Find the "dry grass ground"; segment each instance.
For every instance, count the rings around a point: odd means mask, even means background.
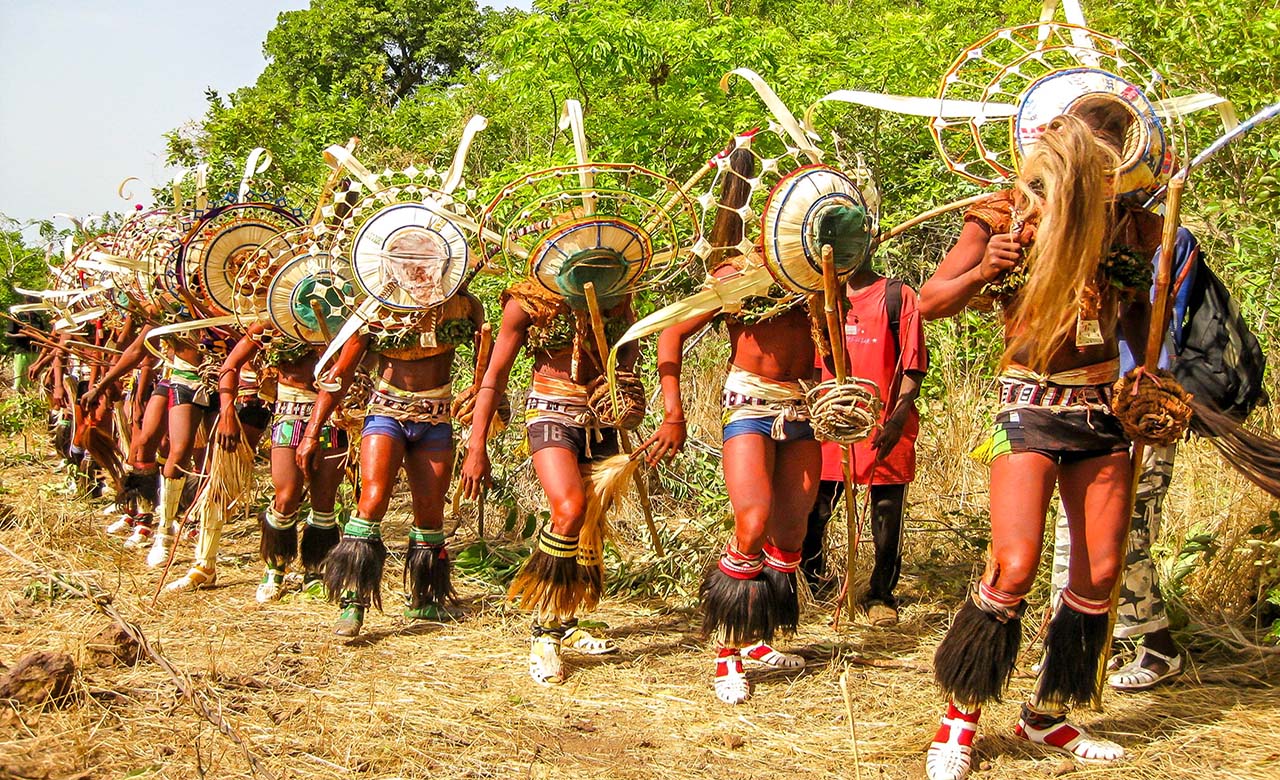
[[[914,493],[914,526],[903,589],[908,601],[900,627],[880,631],[855,622],[834,633],[828,609],[811,610],[794,644],[811,662],[802,673],[757,673],[754,699],[735,709],[719,704],[710,692],[711,664],[688,599],[638,600],[614,597],[594,616],[623,647],[616,657],[569,657],[571,677],[561,689],[538,689],[525,676],[526,617],[503,605],[499,587],[464,577],[465,617],[453,624],[410,624],[399,617],[395,596],[407,519],[403,505],[392,512],[385,529],[394,554],[387,568],[387,613],[371,613],[363,636],[348,643],[328,633],[336,607],[290,601],[264,606],[252,600],[259,573],[255,534],[246,520],[228,526],[216,589],[150,602],[157,575],[101,532],[100,504],[59,496],[50,460],[24,456],[22,440],[7,442],[0,499],[13,512],[0,526],[0,542],[46,570],[82,572],[115,599],[113,604],[204,692],[277,778],[543,777],[612,778],[923,777],[923,755],[940,707],[930,674],[930,657],[975,563],[946,518],[981,514],[985,484],[944,431],[921,443],[928,478]],[[97,665],[85,643],[108,623],[85,599],[59,597],[33,572],[0,552],[0,663],[10,664],[30,650],[63,650],[77,660],[76,701],[61,708],[17,710],[0,719],[0,776],[43,778],[252,777],[245,755],[184,702],[157,664]],[[1133,757],[1113,767],[1076,767],[1011,739],[1010,728],[1031,680],[1020,676],[1007,702],[989,708],[978,748],[979,780],[1063,774],[1094,778],[1274,778],[1280,775],[1280,656],[1259,650],[1241,653],[1203,635],[1194,640],[1191,671],[1178,683],[1143,695],[1108,695],[1105,714],[1082,713],[1083,721],[1127,745]],[[1254,494],[1228,479],[1213,495],[1225,516],[1266,509]],[[847,671],[856,724],[857,753],[853,748],[838,679]],[[1183,480],[1170,501],[1177,515],[1194,490]],[[955,414],[956,437],[971,437],[979,427]],[[175,569],[185,567],[191,543],[185,542]],[[461,546],[475,533],[466,525],[455,540]]]

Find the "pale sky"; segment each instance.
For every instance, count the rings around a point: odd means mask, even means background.
[[[279,12],[308,7],[308,0],[217,0],[211,3],[177,0],[0,0],[0,166],[7,184],[0,189],[0,213],[24,222],[62,212],[83,216],[105,210],[122,211],[133,207],[115,195],[118,184],[131,175],[143,180],[132,184],[134,202],[149,203],[149,191],[172,176],[164,165],[164,132],[204,115],[207,86],[225,94],[253,82],[265,65],[261,47]],[[482,0],[481,5],[529,7],[530,0]]]

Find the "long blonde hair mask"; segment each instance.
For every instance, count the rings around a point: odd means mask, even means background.
[[[1022,213],[1040,215],[1035,241],[1025,259],[1028,277],[1013,304],[1009,325],[1013,334],[1002,360],[1007,365],[1015,354],[1030,369],[1046,373],[1052,356],[1073,335],[1085,290],[1096,280],[1100,263],[1110,241],[1112,217],[1110,176],[1120,157],[1096,137],[1089,125],[1075,116],[1063,115],[1053,119],[1024,161],[1015,184]]]

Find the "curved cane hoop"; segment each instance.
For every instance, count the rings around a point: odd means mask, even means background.
[[[484,116],[477,114],[472,116],[465,127],[460,141],[449,168],[445,173],[441,187],[441,193],[452,194],[462,180],[466,161],[471,146],[477,134],[487,128],[488,120]]]
[[[130,182],[137,182],[141,183],[141,179],[135,176],[129,176],[121,181],[116,190],[118,196],[122,199],[130,202],[134,198],[132,190],[126,189]]]
[[[752,70],[745,68],[739,68],[726,73],[719,82],[721,90],[728,93],[730,77],[736,75],[747,81],[752,86],[778,123],[797,146],[813,163],[821,162],[822,152],[814,143],[813,138],[797,121],[791,111],[762,77]]]
[[[344,146],[335,144],[326,148],[323,154],[326,163],[336,169],[345,169],[358,179],[362,184],[372,192],[376,192],[380,187],[376,176],[372,173]]]
[[[272,163],[273,157],[269,151],[261,147],[255,147],[250,153],[247,159],[238,191],[237,202],[244,202],[249,194],[250,183],[253,177],[266,171]]]

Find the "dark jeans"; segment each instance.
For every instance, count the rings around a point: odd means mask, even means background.
[[[882,601],[890,605],[896,605],[897,600],[893,593],[900,577],[904,510],[908,485],[874,485],[869,488],[869,498],[871,505],[871,529],[875,552],[875,562],[866,599]],[[845,486],[839,481],[821,481],[814,508],[809,515],[806,536],[803,544],[801,568],[812,587],[816,588],[820,586],[826,567],[823,551],[823,539],[835,506],[842,498]]]

